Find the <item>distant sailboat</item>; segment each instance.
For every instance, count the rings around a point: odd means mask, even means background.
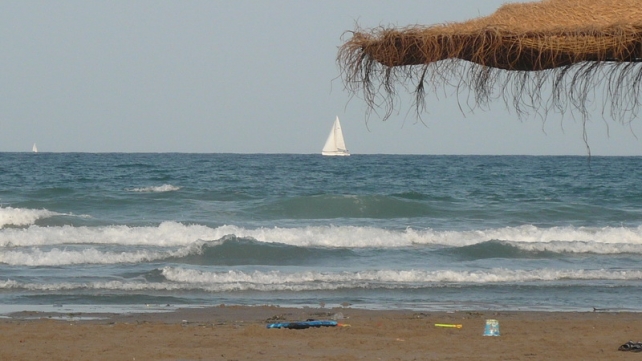
[[[37,153],[38,151],[36,144],[37,143],[34,143],[32,148],[32,152]]]
[[[347,149],[345,143],[340,123],[338,116],[337,116],[331,130],[324,147],[323,146],[322,155],[327,156],[349,156],[350,154]]]

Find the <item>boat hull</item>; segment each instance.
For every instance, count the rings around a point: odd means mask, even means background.
[[[345,152],[322,152],[322,155],[325,156],[350,156],[350,154]]]

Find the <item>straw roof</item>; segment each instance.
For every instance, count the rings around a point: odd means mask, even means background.
[[[418,111],[422,110],[426,86],[432,87],[435,92],[441,87],[453,86],[457,95],[470,90],[473,97],[466,101],[473,108],[484,105],[496,98],[502,98],[520,114],[524,112],[557,110],[562,112],[578,110],[586,118],[589,109],[596,104],[616,118],[622,119],[634,116],[640,101],[640,87],[642,75],[642,2],[638,0],[545,0],[537,2],[504,4],[492,15],[463,22],[399,28],[356,29],[339,50],[338,61],[346,87],[355,93],[361,93],[372,109],[385,106],[388,118],[393,108],[398,85],[415,90]]]

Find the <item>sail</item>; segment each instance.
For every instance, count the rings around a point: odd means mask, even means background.
[[[348,153],[344,139],[342,130],[340,122],[338,117],[337,116],[334,124],[335,136],[335,144],[338,151],[341,152],[348,154]]]
[[[32,152],[37,153],[38,151],[36,144],[37,143],[34,143],[32,148]]]
[[[338,116],[337,116],[322,151],[322,155],[331,156],[348,156],[350,155],[346,147],[345,141],[343,135],[340,123]]]
[[[343,132],[341,129],[341,123],[338,116],[334,121],[331,129],[322,151],[321,150],[321,154],[326,155],[341,155],[345,156],[350,154],[346,148],[346,144],[343,138]]]

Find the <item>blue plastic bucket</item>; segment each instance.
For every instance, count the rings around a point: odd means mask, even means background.
[[[500,332],[499,323],[497,320],[493,319],[487,319],[486,322],[483,336],[500,336]]]

